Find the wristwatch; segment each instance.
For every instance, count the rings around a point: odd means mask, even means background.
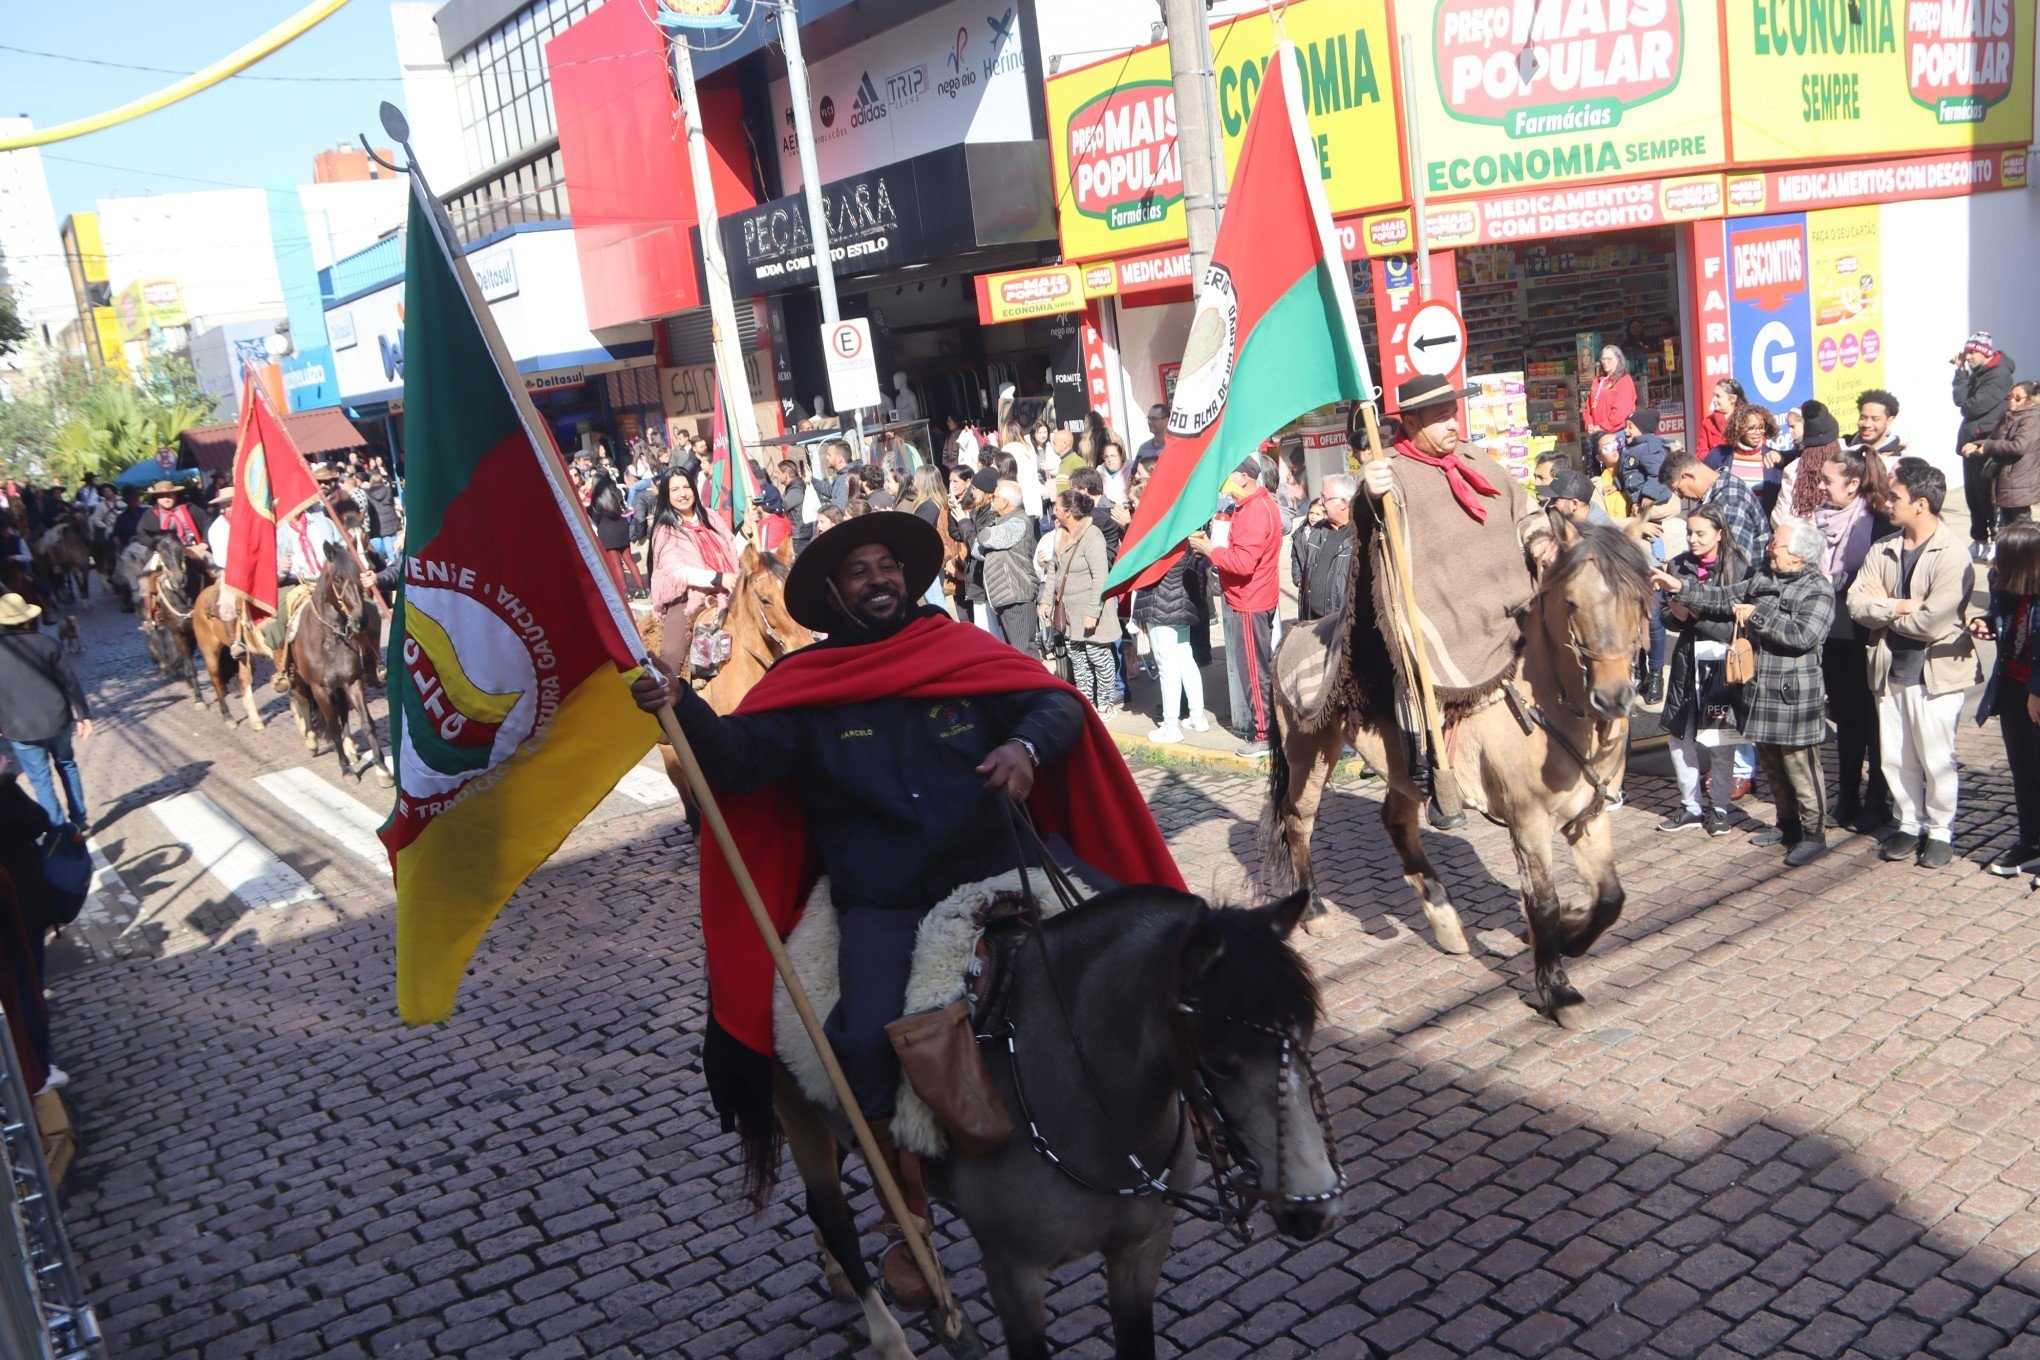
[[[1024,737],[1016,736],[1009,739],[1009,743],[1019,745],[1027,755],[1033,767],[1038,769],[1041,763],[1038,751],[1031,741]]]

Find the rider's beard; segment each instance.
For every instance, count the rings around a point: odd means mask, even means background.
[[[888,585],[876,585],[860,598],[856,606],[843,606],[843,610],[855,628],[876,639],[888,637],[900,630],[909,622],[911,613],[903,593]],[[889,598],[897,602],[891,612],[883,614],[874,613],[869,607],[874,601],[882,598]]]

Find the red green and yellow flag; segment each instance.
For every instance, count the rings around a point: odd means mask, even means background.
[[[406,553],[387,663],[390,733],[397,764],[396,806],[380,833],[390,854],[397,893],[397,988],[400,1013],[411,1024],[445,1019],[451,1012],[460,980],[486,928],[522,881],[546,860],[657,737],[657,723],[634,706],[628,686],[639,665],[640,643],[592,542],[584,512],[566,486],[566,470],[547,430],[507,381],[493,322],[465,264],[455,265],[414,177],[406,259],[405,314]]]
[[[1301,413],[1344,399],[1367,399],[1374,394],[1340,248],[1332,229],[1314,142],[1309,134],[1296,48],[1284,40],[1268,66],[1248,124],[1212,256],[1201,284],[1169,418],[1169,438],[1108,578],[1107,591],[1144,588],[1166,574],[1188,536],[1211,519],[1227,476],[1267,438]]]

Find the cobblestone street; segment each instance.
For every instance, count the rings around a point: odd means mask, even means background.
[[[1943,873],[1881,863],[1861,836],[1810,868],[1785,874],[1775,850],[1654,831],[1671,802],[1667,777],[1635,771],[1615,826],[1629,913],[1571,974],[1599,1009],[1599,1029],[1568,1035],[1531,1011],[1512,858],[1500,829],[1426,835],[1475,943],[1469,959],[1432,950],[1378,823],[1372,786],[1349,780],[1326,800],[1317,858],[1339,925],[1305,943],[1330,1007],[1316,1050],[1352,1189],[1350,1221],[1334,1238],[1296,1248],[1260,1222],[1247,1249],[1198,1222],[1180,1227],[1157,1313],[1164,1354],[1207,1356],[1692,1356],[2039,1357],[2040,1271],[2040,928],[2030,887],[1981,872],[2012,833],[1997,732],[1964,721],[1959,860]],[[450,1023],[407,1031],[393,1007],[393,906],[386,871],[334,829],[296,815],[256,779],[296,768],[380,813],[387,794],[306,756],[281,699],[263,690],[268,730],[230,729],[149,671],[132,620],[103,607],[87,620],[83,674],[102,727],[83,755],[99,846],[134,900],[103,898],[53,958],[51,1018],[85,1148],[63,1192],[86,1278],[117,1358],[826,1357],[860,1352],[858,1312],[820,1292],[807,1232],[785,1190],[762,1217],[748,1214],[697,1072],[703,995],[692,841],[673,804],[615,793],[511,902],[484,944]],[[1245,775],[1140,764],[1136,773],[1195,890],[1244,900],[1264,790]],[[318,899],[256,910],[231,893],[153,809],[193,789],[311,884]],[[1090,1263],[1064,1269],[1051,1293],[1054,1341],[1072,1356],[1110,1356],[1102,1274]],[[995,1340],[972,1247],[952,1219],[939,1231],[961,1293]]]

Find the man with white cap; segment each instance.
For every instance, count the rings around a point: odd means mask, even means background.
[[[1967,338],[1961,352],[1949,361],[1955,366],[1950,393],[1962,417],[1957,436],[1957,448],[1990,437],[2006,413],[2016,367],[2012,357],[1998,349],[1990,332],[1978,329]],[[1996,462],[1986,458],[1963,458],[1964,498],[1970,521],[1971,559],[1987,560],[1994,537]]]

